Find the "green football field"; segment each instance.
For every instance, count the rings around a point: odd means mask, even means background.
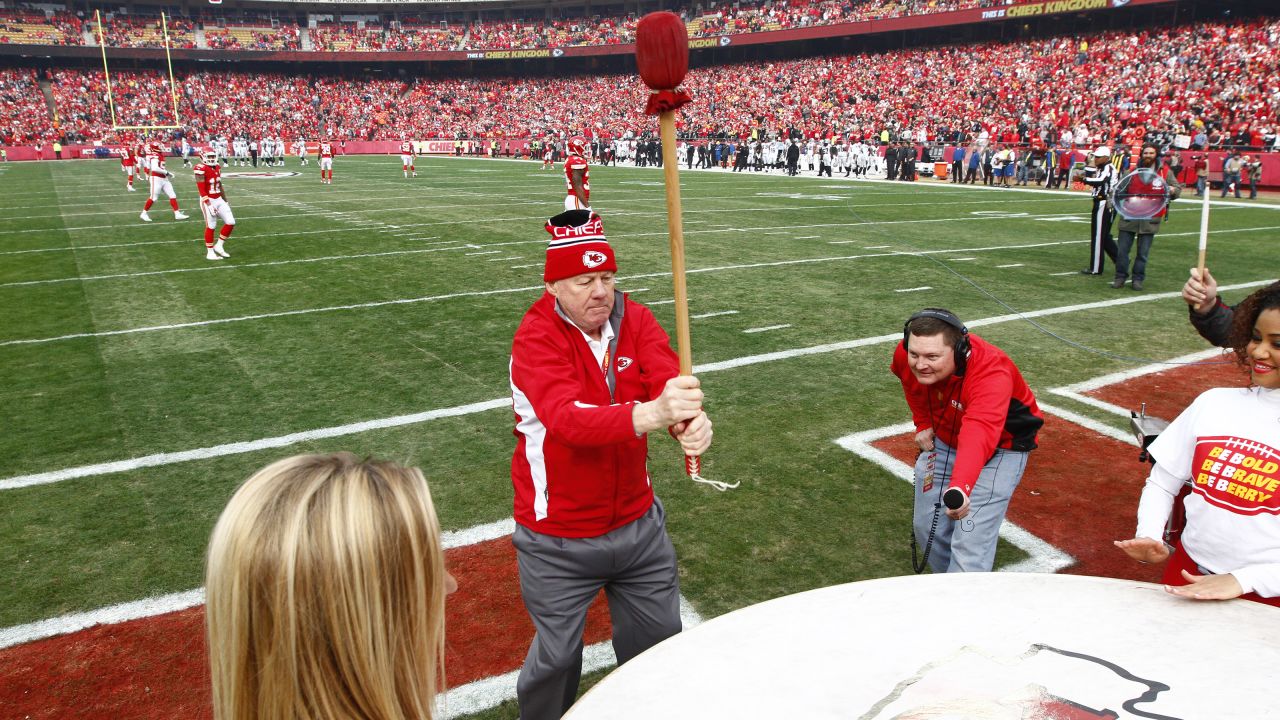
[[[421,466],[429,479],[445,529],[464,528],[510,516],[513,437],[506,366],[511,337],[524,311],[540,294],[545,219],[561,210],[564,176],[527,162],[422,158],[417,179],[403,179],[396,157],[341,157],[335,164],[335,185],[322,186],[314,164],[287,178],[249,178],[225,169],[226,194],[238,220],[225,262],[206,261],[192,174],[170,159],[180,200],[193,219],[175,222],[163,198],[141,223],[143,192],[126,193],[117,161],[0,164],[0,628],[200,586],[207,534],[236,485],[253,471],[286,454],[343,449]],[[1037,391],[1205,348],[1176,295],[1196,257],[1199,205],[1179,202],[1154,246],[1145,291],[1112,290],[1107,279],[1077,275],[1086,260],[1089,199],[1079,194],[698,171],[681,174],[694,356],[717,432],[704,474],[742,486],[725,494],[687,481],[675,442],[652,438],[650,468],[680,557],[683,593],[704,617],[807,588],[910,572],[908,486],[833,443],[834,438],[908,419],[897,381],[888,371],[893,339],[910,313],[924,306],[947,306],[1008,352]],[[591,199],[619,256],[621,286],[675,332],[662,173],[653,169],[594,167]],[[1214,207],[1208,263],[1224,286],[1275,279],[1280,255],[1280,205],[1237,200]],[[1060,405],[1119,427],[1115,418],[1059,398]],[[1013,313],[1033,311],[1041,330]],[[1008,545],[1002,564],[1021,552]]]

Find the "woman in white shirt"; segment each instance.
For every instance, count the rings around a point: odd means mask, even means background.
[[[1280,286],[1273,284],[1249,296],[1236,310],[1230,340],[1241,365],[1249,369],[1251,384],[1248,388],[1215,388],[1200,395],[1154,442],[1149,450],[1156,461],[1140,499],[1136,538],[1114,543],[1134,559],[1147,564],[1168,561],[1163,578],[1169,593],[1196,600],[1217,600],[1241,597],[1280,607]],[[1185,484],[1191,489],[1185,496],[1186,525],[1177,547],[1168,547],[1161,538],[1176,497]]]

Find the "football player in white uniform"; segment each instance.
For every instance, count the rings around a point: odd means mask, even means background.
[[[164,164],[164,150],[158,142],[153,142],[148,145],[143,167],[149,181],[150,193],[140,217],[143,221],[150,222],[149,210],[161,192],[167,195],[176,220],[188,219],[188,215],[180,211],[171,180],[174,176],[172,172],[167,171]]]
[[[193,172],[200,196],[200,208],[206,224],[204,236],[207,260],[218,260],[230,257],[223,245],[234,229],[235,220],[230,207],[225,198],[220,174],[221,170],[217,153],[210,151],[203,154],[201,163],[196,165]],[[214,232],[219,218],[223,221],[223,225],[215,242]]]

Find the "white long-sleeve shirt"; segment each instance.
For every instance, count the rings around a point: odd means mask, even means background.
[[[1192,490],[1185,501],[1187,521],[1181,542],[1190,559],[1213,574],[1232,573],[1245,591],[1268,597],[1280,596],[1280,390],[1216,388],[1203,393],[1158,437],[1149,450],[1157,462],[1144,487],[1138,511],[1137,536],[1160,540],[1175,497],[1184,483],[1190,482]]]

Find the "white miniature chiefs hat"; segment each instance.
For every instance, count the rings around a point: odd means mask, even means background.
[[[1111,157],[1112,153],[1111,149],[1106,146],[1098,146],[1091,154],[1095,157]]]

